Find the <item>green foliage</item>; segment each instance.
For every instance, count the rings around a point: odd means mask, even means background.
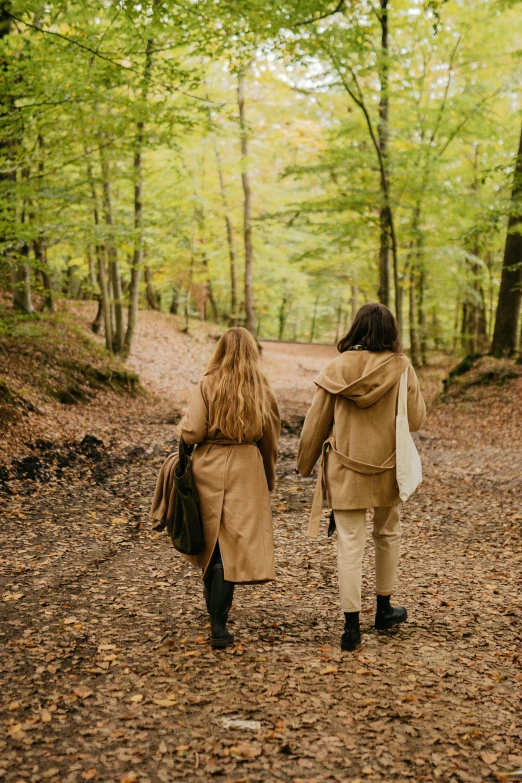
[[[88,261],[109,246],[115,247],[127,297],[134,249],[141,234],[153,287],[167,310],[174,295],[196,317],[210,317],[209,289],[223,324],[229,323],[231,294],[226,214],[233,231],[241,305],[243,260],[241,163],[237,109],[237,72],[245,70],[250,172],[253,194],[254,289],[261,336],[308,339],[332,341],[349,320],[355,289],[358,304],[377,298],[378,276],[380,173],[373,138],[379,123],[380,17],[368,0],[342,4],[312,0],[285,2],[210,0],[184,4],[168,0],[110,5],[100,0],[42,3],[37,0],[12,0],[0,31],[0,283],[7,287],[17,262],[32,264],[34,292],[44,295],[42,271],[49,274],[56,294],[84,298],[99,292]],[[460,309],[480,302],[491,334],[505,230],[509,178],[518,127],[515,92],[520,73],[515,54],[517,9],[510,3],[399,0],[389,8],[390,194],[398,239],[399,281],[407,303],[410,286],[415,286],[415,316],[429,324],[431,346],[451,350],[461,338]],[[138,127],[143,127],[144,225],[135,224],[135,162]],[[104,220],[104,189],[108,177],[111,190],[114,222]],[[227,193],[224,202],[217,168],[216,147]],[[40,330],[43,324],[37,318],[23,327]]]

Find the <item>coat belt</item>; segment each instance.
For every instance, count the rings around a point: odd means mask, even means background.
[[[318,535],[323,504],[327,499],[326,474],[326,461],[327,455],[330,450],[334,452],[339,462],[345,467],[355,472],[367,475],[376,475],[382,473],[395,467],[396,463],[396,451],[379,466],[355,460],[337,451],[333,444],[334,440],[333,437],[324,442],[322,449],[319,474],[314,493],[308,529],[308,535],[314,538]]]
[[[224,439],[219,439],[213,440],[209,439],[201,442],[196,445],[221,445],[225,446],[244,445],[257,445],[257,441],[236,441]]]

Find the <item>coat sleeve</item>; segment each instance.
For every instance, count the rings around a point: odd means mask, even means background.
[[[421,429],[425,421],[426,415],[426,406],[424,402],[417,377],[414,368],[410,364],[408,374],[408,398],[407,402],[408,416],[410,431],[415,432]]]
[[[257,445],[261,453],[262,458],[269,491],[273,490],[275,486],[276,476],[276,469],[278,454],[278,442],[280,434],[281,421],[277,401],[274,394],[270,392],[270,404],[268,416],[264,428],[263,434]]]
[[[297,461],[297,467],[300,474],[305,477],[309,476],[321,454],[323,444],[329,437],[334,421],[335,396],[321,387],[317,387],[312,404],[306,416],[298,448]]]
[[[200,382],[191,397],[187,412],[180,424],[180,434],[188,445],[196,444],[201,442],[206,439],[208,428],[208,407],[202,387],[202,382]]]

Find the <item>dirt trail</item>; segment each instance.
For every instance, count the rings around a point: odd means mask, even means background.
[[[190,780],[249,781],[449,781],[508,780],[506,774],[522,766],[521,487],[516,475],[522,454],[504,410],[521,391],[516,384],[479,402],[473,400],[434,410],[419,440],[427,476],[421,490],[404,509],[404,538],[397,600],[408,606],[411,620],[394,633],[378,634],[372,629],[372,552],[367,548],[364,586],[363,647],[353,655],[339,652],[341,625],[335,570],[335,544],[323,531],[316,542],[303,536],[314,480],[298,480],[292,472],[298,437],[287,429],[281,443],[278,486],[273,498],[278,583],[237,589],[231,620],[238,644],[224,653],[212,653],[207,644],[208,627],[199,577],[176,554],[164,534],[153,534],[145,521],[157,470],[172,446],[175,432],[173,410],[182,406],[213,345],[202,335],[192,340],[166,331],[167,317],[143,313],[137,350],[131,361],[156,395],[138,409],[131,406],[110,422],[111,439],[100,457],[69,466],[47,483],[25,485],[18,494],[0,497],[2,524],[2,732],[0,736],[0,777],[8,781],[81,783],[86,780],[121,783]],[[312,377],[332,354],[331,349],[264,345],[264,361],[290,426],[303,414],[313,391]],[[435,389],[432,373],[424,382]],[[468,434],[475,427],[477,443]]]

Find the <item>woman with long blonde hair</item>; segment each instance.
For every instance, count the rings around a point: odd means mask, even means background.
[[[220,339],[205,375],[199,383],[190,401],[187,413],[181,424],[181,434],[186,444],[196,445],[192,458],[192,468],[200,503],[205,539],[205,551],[199,556],[187,556],[188,560],[203,570],[204,593],[211,622],[211,643],[213,648],[223,648],[233,643],[233,637],[226,626],[236,584],[264,583],[275,579],[273,533],[270,494],[274,487],[280,419],[276,398],[260,368],[260,355],[256,341],[245,328],[235,327],[226,331]]]

